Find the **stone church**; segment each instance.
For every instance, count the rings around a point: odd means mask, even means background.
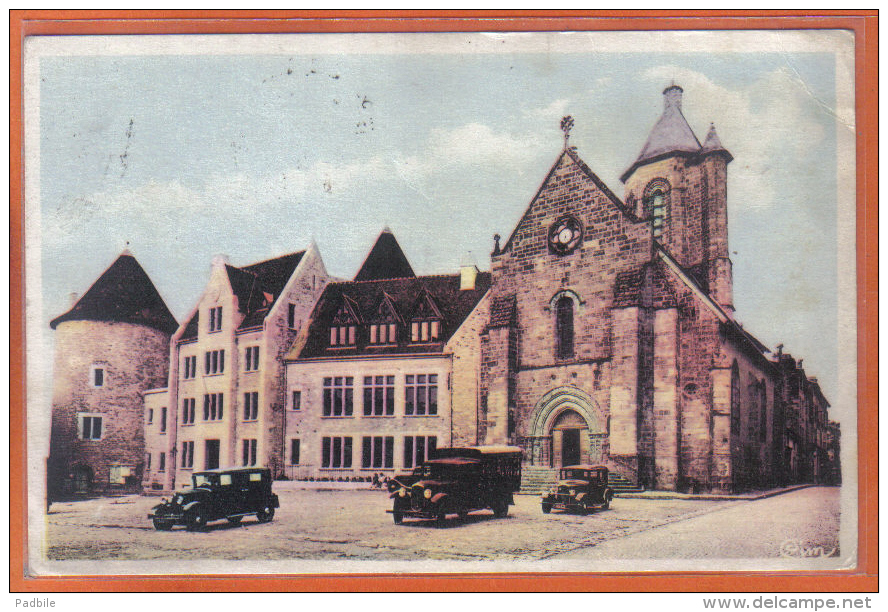
[[[501,247],[498,235],[491,258],[491,316],[482,338],[480,439],[486,443],[518,443],[530,465],[554,467],[579,463],[603,463],[646,488],[689,490],[730,490],[768,485],[779,480],[778,461],[784,446],[777,370],[765,347],[733,319],[731,262],[728,249],[727,172],[732,157],[711,126],[702,145],[682,114],[682,88],[673,84],[664,91],[664,109],[637,158],[620,177],[625,189],[622,200],[601,181],[568,143],[572,118],[564,118],[565,146],[517,225]]]

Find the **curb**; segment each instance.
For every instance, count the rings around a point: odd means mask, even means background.
[[[758,493],[730,495],[724,494],[688,494],[674,493],[652,494],[652,492],[636,493],[616,493],[614,498],[635,499],[660,500],[693,500],[716,501],[755,501],[815,486],[817,485],[808,483],[766,491]]]

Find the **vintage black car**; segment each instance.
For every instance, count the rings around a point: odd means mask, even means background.
[[[513,494],[520,488],[522,452],[520,448],[507,446],[479,446],[462,448],[440,448],[435,450],[430,460],[415,468],[411,474],[399,475],[389,481],[388,488],[393,505],[391,512],[395,523],[400,525],[405,517],[444,520],[450,514],[457,514],[463,519],[472,511],[490,508],[497,517],[506,516],[513,501]]]
[[[553,508],[586,513],[597,507],[608,509],[613,498],[614,492],[608,485],[608,468],[604,466],[590,465],[575,465],[562,467],[557,485],[542,495],[541,505],[543,513],[549,514]]]
[[[192,487],[175,493],[171,500],[164,500],[153,508],[148,516],[157,530],[168,531],[175,525],[183,525],[190,530],[202,530],[211,521],[226,519],[233,524],[239,524],[244,516],[255,515],[260,523],[271,521],[279,504],[278,496],[271,492],[272,481],[270,470],[265,468],[245,468],[241,469],[222,469],[197,472],[192,475]]]

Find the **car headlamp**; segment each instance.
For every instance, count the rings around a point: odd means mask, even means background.
[[[406,489],[403,487],[399,489],[398,493],[399,497],[403,497],[402,498],[406,496]]]
[[[571,496],[575,496],[576,494],[576,490],[574,489],[570,489],[569,491],[569,495]]]
[[[426,499],[430,499],[432,496],[432,491],[429,489],[425,489],[423,493],[424,498]]]

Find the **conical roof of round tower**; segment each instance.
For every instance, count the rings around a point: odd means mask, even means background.
[[[664,90],[664,109],[663,113],[651,131],[638,157],[632,165],[621,177],[621,181],[625,181],[635,169],[644,164],[676,153],[698,153],[701,149],[701,145],[681,111],[683,89],[676,85],[672,85]]]
[[[124,251],[94,283],[69,311],[51,321],[50,325],[54,330],[57,325],[65,321],[85,320],[107,322],[121,322],[147,326],[171,335],[179,326],[147,274],[135,258],[128,251]]]
[[[706,154],[718,152],[727,156],[727,161],[730,162],[733,158],[729,151],[723,146],[717,133],[713,122],[710,127],[709,131],[706,137],[700,153],[704,155]]]

